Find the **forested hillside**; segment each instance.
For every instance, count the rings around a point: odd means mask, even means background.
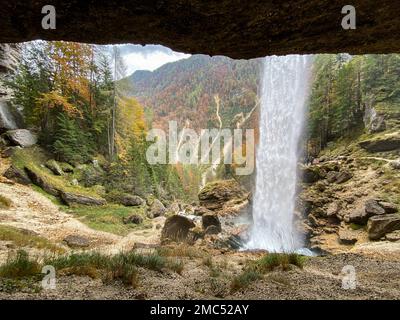
[[[182,128],[187,121],[191,122],[191,127],[196,129],[213,128],[219,128],[217,110],[216,95],[220,101],[219,113],[224,129],[232,126],[235,116],[241,113],[245,114],[251,111],[256,105],[261,68],[262,59],[246,60],[233,60],[226,57],[211,57],[203,55],[195,55],[187,59],[167,64],[152,72],[148,71],[137,71],[129,77],[133,88],[132,95],[136,97],[144,107],[149,109],[152,114],[153,125],[165,128],[169,120],[178,121],[178,126]],[[258,124],[254,122],[249,126],[255,128]]]
[[[372,125],[372,132],[386,130],[383,119],[390,125],[397,124],[400,111],[400,54],[351,56],[347,54],[339,54],[337,55],[319,55],[315,57],[314,68],[314,75],[309,106],[309,152],[314,155],[327,146],[328,142],[344,138],[355,139],[364,132],[364,128],[368,128]]]

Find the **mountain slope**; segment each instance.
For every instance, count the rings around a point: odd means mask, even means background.
[[[152,113],[150,119],[155,127],[167,128],[168,121],[177,120],[179,128],[190,122],[192,128],[199,129],[204,128],[219,127],[219,120],[216,112],[217,106],[216,100],[220,101],[219,113],[221,117],[223,127],[231,127],[233,118],[241,112],[248,113],[255,106],[260,76],[261,59],[247,60],[233,60],[226,57],[211,57],[204,55],[195,55],[187,59],[167,64],[152,72],[148,71],[136,71],[129,78],[133,86],[132,94]]]

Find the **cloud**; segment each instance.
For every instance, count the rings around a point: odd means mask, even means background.
[[[148,70],[152,71],[167,63],[177,61],[183,59],[188,58],[192,55],[172,51],[171,49],[162,46],[158,46],[153,45],[149,46],[131,46],[135,48],[123,49],[121,47],[121,53],[127,68],[127,75],[131,74],[137,70]]]
[[[120,51],[127,69],[126,71],[126,75],[130,75],[137,70],[147,70],[152,71],[158,68],[167,63],[176,61],[190,57],[192,55],[173,51],[169,48],[165,47],[161,45],[144,45],[123,44],[121,45],[117,45]],[[112,49],[112,45],[108,45],[106,50],[111,53]]]

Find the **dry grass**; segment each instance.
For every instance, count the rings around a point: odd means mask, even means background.
[[[7,209],[11,207],[12,205],[12,201],[6,197],[2,195],[0,195],[0,208]]]
[[[157,250],[158,254],[162,256],[171,257],[179,257],[198,258],[202,258],[204,257],[206,253],[202,250],[198,248],[184,244],[180,244],[173,246],[169,246],[159,247]]]
[[[11,241],[18,247],[31,247],[40,249],[44,249],[48,250],[53,253],[63,253],[66,251],[61,247],[57,245],[42,237],[35,235],[30,234],[23,230],[16,228],[10,226],[0,225],[0,241]]]

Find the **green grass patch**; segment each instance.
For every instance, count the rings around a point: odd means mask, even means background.
[[[245,269],[242,273],[232,279],[231,286],[232,291],[236,291],[244,288],[249,286],[252,282],[256,281],[262,278],[262,274],[259,272],[255,270]]]
[[[69,192],[73,193],[92,197],[96,198],[100,198],[99,194],[96,192],[96,188],[87,188],[77,185],[79,186],[72,185],[70,181],[64,176],[56,176],[47,168],[43,166],[50,158],[39,146],[35,146],[31,148],[26,148],[20,149],[15,152],[12,157],[12,162],[14,166],[22,171],[26,168],[32,171],[43,179],[44,181],[55,189],[64,192]]]
[[[16,254],[16,256],[9,256],[6,263],[0,266],[0,277],[11,278],[19,278],[36,276],[41,273],[41,268],[39,263],[35,260],[31,260],[26,252],[20,249]]]
[[[113,255],[106,255],[95,252],[75,253],[69,255],[46,258],[40,263],[36,260],[29,257],[25,251],[21,250],[16,255],[9,258],[6,263],[0,266],[0,283],[6,279],[13,279],[30,278],[38,281],[42,278],[41,271],[43,266],[50,265],[54,267],[59,275],[69,275],[88,276],[94,278],[100,278],[105,282],[119,280],[128,285],[135,287],[139,284],[139,267],[161,272],[165,269],[180,273],[183,271],[183,264],[180,260],[164,258],[156,253],[148,254],[140,254],[133,252],[126,252]],[[14,285],[16,283],[11,283],[10,286]]]
[[[65,208],[65,211],[74,215],[81,221],[90,227],[96,230],[108,232],[115,234],[124,236],[134,230],[141,229],[151,228],[151,222],[146,218],[145,212],[145,208],[139,207],[127,207],[120,205],[108,204],[110,205],[92,207],[90,206],[78,206]],[[138,225],[132,224],[123,224],[123,218],[134,214],[138,214],[144,217],[144,222]]]
[[[352,223],[349,225],[350,229],[355,230],[359,230],[364,228],[364,226],[358,224]]]
[[[6,197],[2,195],[0,195],[0,208],[8,209],[9,208],[12,206],[12,201]]]
[[[255,281],[261,279],[263,274],[273,271],[279,268],[283,271],[289,271],[293,265],[302,269],[303,268],[306,257],[299,255],[295,253],[270,253],[257,260],[249,262],[246,268],[238,276],[234,277],[231,283],[232,292],[246,287]]]
[[[46,249],[53,253],[63,253],[65,250],[61,247],[60,247],[46,239],[42,237],[35,235],[30,234],[20,229],[10,226],[0,225],[0,240],[5,241],[12,241],[16,246],[21,247],[31,247],[41,249]]]

